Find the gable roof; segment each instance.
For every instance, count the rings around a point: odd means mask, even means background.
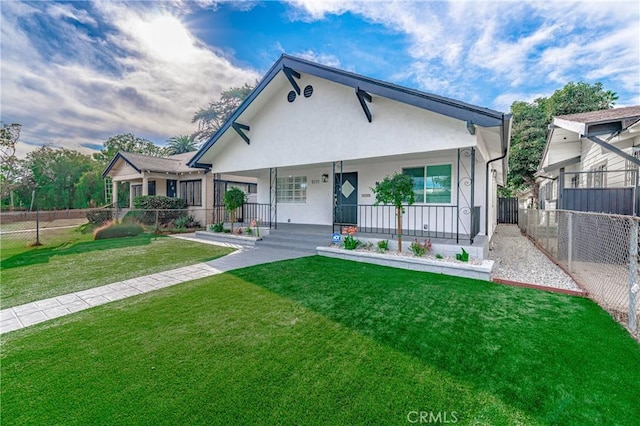
[[[581,113],[556,116],[556,118],[568,121],[577,122],[587,124],[591,124],[612,121],[617,121],[623,119],[634,119],[632,118],[640,119],[640,106],[629,106],[631,107],[626,107],[603,110]]]
[[[575,157],[580,158],[580,138],[601,134],[626,135],[633,131],[632,127],[636,127],[640,119],[640,105],[580,113],[555,116],[550,126],[544,151],[538,169],[539,173],[557,169],[559,165],[564,165],[564,161]],[[556,163],[548,164],[550,151],[561,145],[566,151]],[[568,143],[574,145],[571,151],[567,150]]]
[[[189,167],[188,164],[189,159],[193,156],[193,152],[191,152],[164,157],[159,157],[141,154],[120,151],[113,158],[102,174],[104,179],[119,159],[122,159],[139,173],[143,171],[165,173],[173,173],[201,171],[201,169]]]
[[[503,127],[503,151],[507,151],[511,115],[437,95],[419,91],[335,68],[319,64],[295,57],[283,54],[267,73],[246,99],[221,127],[198,151],[188,163],[191,167],[209,167],[209,164],[200,164],[199,161],[207,151],[233,124],[278,74],[286,69],[324,79],[366,92],[370,95],[383,97],[464,121],[482,127]]]

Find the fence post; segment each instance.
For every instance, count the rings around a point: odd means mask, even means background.
[[[571,274],[573,272],[572,269],[573,246],[573,214],[570,212],[568,212],[567,224],[568,246],[568,270]]]
[[[39,232],[39,227],[40,229],[39,222],[39,209],[40,208],[36,209],[36,246],[38,246],[40,245]]]
[[[546,210],[545,214],[546,218],[546,245],[545,245],[547,252],[551,253],[550,246],[550,210]]]
[[[629,327],[632,331],[636,331],[636,296],[639,290],[638,279],[638,222],[632,218],[629,218],[631,223],[629,253],[630,254],[629,261]]]
[[[159,210],[156,209],[155,212],[155,230],[156,232],[159,231]]]

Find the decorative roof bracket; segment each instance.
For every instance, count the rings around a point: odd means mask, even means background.
[[[372,98],[371,95],[358,87],[356,89],[356,95],[362,108],[364,112],[366,117],[371,124],[372,121],[372,115],[365,101],[372,102]]]
[[[244,141],[248,144],[250,144],[250,140],[248,136],[243,132],[246,131],[250,131],[250,126],[238,123],[234,121],[232,124],[232,127]]]
[[[300,73],[292,69],[285,66],[283,66],[283,71],[285,75],[294,89],[298,96],[299,94],[300,96],[301,91],[299,86],[295,80],[294,81],[294,76],[296,79],[300,79],[301,77]]]

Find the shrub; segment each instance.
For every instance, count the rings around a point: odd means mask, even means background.
[[[134,198],[134,208],[142,210],[150,210],[138,213],[137,218],[141,223],[149,225],[156,224],[156,212],[151,210],[158,210],[157,215],[158,224],[167,224],[182,216],[184,212],[179,210],[187,208],[185,199],[162,196],[139,196]],[[165,211],[167,210],[175,210],[173,211]]]
[[[194,217],[192,216],[181,216],[173,221],[173,225],[178,229],[191,228],[199,227],[200,226],[199,222],[195,221]]]
[[[96,225],[101,225],[107,222],[112,220],[112,210],[94,210],[86,213],[86,216],[89,223]]]
[[[139,209],[186,209],[186,201],[181,198],[177,198],[162,196],[139,196],[134,198],[134,208]]]
[[[112,224],[107,226],[101,227],[96,229],[94,233],[94,239],[96,240],[112,238],[118,238],[123,237],[134,236],[138,235],[143,232],[143,228],[137,224],[127,223],[129,224]]]
[[[420,244],[420,242],[416,239],[411,244],[409,248],[410,250],[415,256],[420,257],[424,256],[425,254],[431,250],[432,245],[430,240],[425,240],[424,244]]]
[[[387,240],[381,240],[377,242],[378,250],[378,251],[382,253],[388,251],[389,249],[389,241]]]
[[[213,232],[222,232],[224,231],[224,227],[223,223],[218,223],[210,225],[210,230]]]

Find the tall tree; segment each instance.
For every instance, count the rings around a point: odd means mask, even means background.
[[[195,141],[192,135],[179,135],[169,139],[167,148],[170,154],[173,155],[185,153],[195,151],[198,149],[198,145]]]
[[[161,157],[164,156],[169,155],[169,149],[155,145],[149,140],[137,137],[130,133],[126,133],[110,137],[103,145],[105,147],[98,153],[94,153],[93,158],[106,165],[119,151],[142,154]]]
[[[106,202],[105,197],[105,181],[102,177],[102,173],[104,168],[103,164],[92,159],[91,169],[82,174],[79,179],[75,184],[74,205],[75,208],[91,208],[103,206]]]
[[[529,188],[533,190],[534,199],[537,199],[537,186],[535,182],[535,175],[543,154],[548,133],[548,128],[554,116],[594,111],[612,108],[617,98],[616,93],[603,88],[601,83],[590,84],[582,82],[570,82],[561,89],[556,90],[552,96],[539,98],[530,103],[519,101],[514,102],[511,107],[513,122],[509,163],[508,188],[512,192],[518,189]]]
[[[209,139],[224,123],[229,118],[248,96],[254,88],[246,83],[240,87],[233,87],[226,91],[222,92],[220,98],[205,108],[200,108],[194,115],[192,119],[192,123],[198,123],[198,129],[193,135],[194,139],[203,142]]]
[[[20,136],[21,125],[16,123],[6,124],[0,122],[0,199],[4,200],[21,184],[24,174],[24,170],[19,159],[15,156],[16,150],[16,145]]]
[[[76,185],[83,174],[91,169],[94,161],[88,156],[76,151],[63,148],[57,149],[47,144],[27,154],[25,165],[30,173],[29,186],[36,191],[36,206],[42,209],[50,209],[73,208],[76,197]]]

